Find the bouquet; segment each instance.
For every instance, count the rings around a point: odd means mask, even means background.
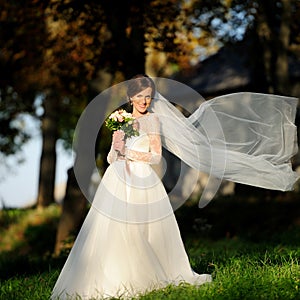
[[[127,112],[123,109],[119,109],[111,114],[107,119],[105,122],[107,128],[112,131],[121,130],[125,133],[125,138],[128,138],[132,136],[138,136],[139,134],[136,121],[132,114]]]

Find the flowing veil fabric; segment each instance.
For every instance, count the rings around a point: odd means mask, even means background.
[[[216,191],[223,179],[259,187],[284,191],[292,190],[295,182],[299,179],[299,175],[293,171],[290,160],[298,152],[297,139],[297,129],[294,124],[298,100],[297,98],[266,94],[244,92],[225,95],[203,102],[196,111],[187,118],[163,96],[157,92],[153,101],[151,110],[158,114],[162,124],[161,131],[163,146],[182,160],[191,167],[209,174],[210,178],[208,186],[213,186]],[[198,206],[202,206],[210,201],[214,194],[210,196],[204,190]]]

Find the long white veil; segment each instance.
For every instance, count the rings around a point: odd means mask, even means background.
[[[209,181],[200,199],[199,206],[204,207],[216,193],[207,193],[208,187],[217,191],[222,179],[264,188],[285,191],[292,190],[295,182],[299,179],[299,175],[293,171],[290,160],[298,152],[297,139],[297,129],[294,124],[298,100],[297,98],[266,94],[244,92],[225,95],[204,102],[187,118],[160,93],[157,91],[151,105],[151,111],[159,115],[161,123],[161,133],[163,146],[193,168],[209,174]]]

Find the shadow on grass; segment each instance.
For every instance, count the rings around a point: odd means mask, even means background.
[[[239,239],[255,243],[283,244],[287,246],[300,246],[300,195],[295,192],[289,192],[285,193],[251,188],[251,193],[247,192],[247,188],[244,187],[233,196],[221,197],[215,199],[203,209],[199,209],[196,202],[191,202],[181,208],[175,212],[182,235],[184,240],[192,235],[194,238],[215,240],[224,239]]]

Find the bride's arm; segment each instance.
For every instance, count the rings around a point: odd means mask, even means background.
[[[107,156],[107,161],[110,165],[111,164],[115,161],[117,160],[118,156],[117,151],[113,149],[113,148],[112,144],[109,152]]]
[[[149,134],[150,146],[149,152],[144,152],[128,149],[125,150],[125,155],[127,159],[135,161],[139,161],[144,162],[150,164],[159,164],[159,163],[161,159],[162,152],[160,135],[158,134]]]
[[[112,163],[120,157],[124,157],[125,144],[124,139],[124,132],[120,130],[114,132],[112,138],[112,142],[110,150],[107,157],[107,160],[110,165]]]
[[[144,162],[150,164],[159,164],[161,159],[162,153],[162,149],[160,133],[160,124],[159,120],[157,116],[153,114],[147,118],[142,120],[144,121],[143,126],[143,131],[148,133],[149,141],[149,152],[143,152],[130,149],[125,149],[125,155],[127,159],[135,161],[139,161]]]

